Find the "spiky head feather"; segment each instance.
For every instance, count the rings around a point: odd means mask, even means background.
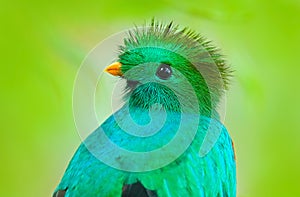
[[[128,83],[127,89],[128,93],[126,97],[131,105],[145,108],[149,108],[151,104],[158,103],[168,110],[179,111],[182,109],[182,105],[186,105],[188,109],[199,111],[203,114],[208,115],[216,108],[221,96],[227,88],[228,84],[228,79],[231,72],[216,47],[213,46],[200,35],[187,28],[180,29],[171,22],[167,26],[153,20],[150,25],[130,31],[128,38],[124,39],[124,45],[120,47],[120,51],[119,60],[122,64],[122,71]],[[161,80],[155,77],[155,71],[161,63],[170,65],[172,69],[176,70],[171,78],[167,80]],[[192,92],[196,94],[198,104],[189,98]],[[193,88],[189,88],[181,82],[185,79]],[[178,100],[180,96],[181,101],[176,103],[174,100]],[[167,87],[173,87],[172,91]]]

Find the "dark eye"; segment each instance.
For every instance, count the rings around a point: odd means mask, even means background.
[[[170,78],[170,77],[172,74],[172,70],[170,66],[170,65],[163,63],[161,63],[156,72],[156,75],[161,79],[165,80],[169,78]]]

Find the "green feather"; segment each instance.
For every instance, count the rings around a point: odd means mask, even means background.
[[[188,107],[197,112],[199,107],[202,114],[209,116],[217,106],[221,97],[228,86],[229,77],[231,76],[231,71],[219,53],[217,48],[213,46],[201,36],[188,28],[179,29],[179,27],[172,24],[165,25],[152,21],[151,25],[141,28],[137,28],[133,31],[129,33],[129,37],[124,40],[124,46],[120,46],[120,51],[119,60],[122,64],[122,70],[125,79],[132,81],[138,81],[144,83],[149,81],[149,76],[153,76],[153,72],[156,70],[160,63],[166,63],[183,75],[192,85],[192,89],[183,86],[179,89],[178,93],[184,94],[183,99],[188,103],[187,95],[189,95],[189,91],[195,91],[199,102],[199,106],[190,106]],[[133,97],[138,101],[132,103],[139,106],[148,107],[150,98]],[[181,81],[182,77],[178,77],[168,81],[169,84],[174,84],[174,87],[182,85]],[[171,102],[169,106],[164,106],[165,108],[169,107],[176,111],[180,110],[177,105],[174,106]],[[140,87],[140,91],[135,89],[135,93],[142,95],[147,91]],[[132,87],[127,89],[129,96],[132,92]],[[153,98],[158,95],[153,94]],[[142,77],[139,73],[143,73]],[[164,96],[158,96],[160,98]]]
[[[223,196],[234,197],[236,193],[236,178],[234,153],[231,139],[225,127],[219,122],[216,110],[221,97],[226,89],[231,72],[216,48],[198,34],[186,28],[181,29],[172,23],[164,25],[153,20],[151,24],[142,28],[137,28],[129,33],[128,38],[124,39],[124,45],[120,47],[119,61],[122,65],[123,78],[127,81],[124,98],[125,104],[121,109],[113,114],[81,144],[72,159],[60,183],[55,191],[66,190],[65,196],[122,196],[122,186],[139,182],[147,189],[155,191],[158,197],[195,196]],[[163,64],[169,65],[172,70],[172,75],[167,79],[161,79],[156,75],[157,69]],[[138,160],[130,155],[123,154],[122,149],[134,154],[143,153]],[[158,157],[150,157],[147,153],[157,151],[162,155]],[[178,152],[188,140],[192,141],[182,152]],[[175,146],[167,147],[173,139],[177,139]],[[156,166],[167,160],[171,160],[164,165]],[[184,133],[178,133],[181,129]],[[157,131],[151,134],[152,130]]]
[[[141,172],[128,172],[110,167],[103,163],[90,152],[91,146],[95,146],[99,155],[103,155],[117,161],[123,161],[115,152],[109,152],[110,148],[103,144],[98,148],[103,131],[115,143],[120,147],[130,150],[142,151],[154,149],[162,146],[165,142],[159,139],[165,138],[168,139],[176,133],[177,128],[168,122],[177,119],[181,113],[171,113],[168,117],[165,126],[155,135],[145,139],[152,143],[140,143],[144,140],[135,136],[130,136],[117,125],[120,124],[126,124],[126,120],[122,123],[117,123],[113,115],[103,123],[101,127],[91,134],[79,148],[71,162],[57,190],[62,190],[68,188],[67,194],[71,196],[80,196],[86,193],[90,196],[120,196],[123,184],[131,184],[140,181],[147,189],[156,191],[159,196],[228,196],[235,196],[235,164],[233,151],[230,138],[225,128],[218,122],[214,121],[213,124],[217,124],[220,126],[212,128],[221,128],[221,134],[212,150],[204,157],[200,157],[199,150],[206,132],[212,132],[206,129],[207,125],[211,124],[211,119],[204,117],[200,117],[199,127],[193,142],[185,152],[171,163],[161,168],[149,171]],[[135,110],[130,113],[135,116],[144,117],[145,113],[140,110]],[[144,165],[151,165],[152,159],[158,158],[151,158]],[[124,107],[116,113],[126,113]],[[179,147],[173,147],[174,151]],[[136,162],[132,161],[131,166]]]

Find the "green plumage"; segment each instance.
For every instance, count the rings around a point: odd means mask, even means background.
[[[235,196],[236,189],[234,153],[231,140],[225,127],[219,122],[216,107],[228,83],[229,70],[215,48],[197,34],[187,29],[180,30],[177,26],[170,25],[162,25],[153,21],[150,26],[130,32],[129,37],[124,40],[124,46],[120,47],[119,61],[122,65],[123,78],[128,82],[124,97],[125,105],[108,119],[81,144],[70,163],[56,191],[66,190],[65,196],[121,196],[125,185],[139,182],[148,190],[153,190],[158,197],[193,196]],[[160,157],[150,157],[146,154],[137,160],[129,155],[124,155],[105,141],[107,136],[111,143],[122,149],[137,153],[150,152],[161,149]],[[172,74],[165,80],[156,73],[162,64],[171,66]],[[177,146],[173,146],[169,149],[165,148],[174,138]],[[172,162],[157,167],[160,162],[168,159]],[[192,141],[187,147],[181,147],[188,140]],[[201,155],[201,150],[209,150],[205,154]],[[128,133],[131,128],[137,134]],[[183,134],[178,134],[178,130],[184,130]],[[107,161],[113,161],[112,165],[108,165]],[[161,120],[165,120],[162,124],[158,124]],[[148,131],[151,135],[145,137]],[[151,133],[154,128],[157,132]],[[183,152],[178,152],[182,148]]]
[[[129,33],[129,37],[124,40],[124,46],[120,46],[120,53],[119,60],[122,64],[122,70],[126,79],[142,81],[144,85],[148,81],[155,81],[155,83],[166,83],[172,85],[173,89],[178,95],[182,95],[183,100],[185,100],[184,104],[189,104],[189,108],[194,111],[210,116],[214,109],[216,108],[220,98],[228,86],[228,79],[231,75],[231,71],[226,65],[222,57],[218,52],[219,51],[201,36],[192,31],[187,28],[181,29],[177,26],[173,26],[172,23],[166,26],[153,21],[150,25],[143,28],[138,28],[134,31]],[[173,74],[173,79],[166,81],[157,81],[153,73],[157,68],[160,63],[166,63],[171,65],[177,72]],[[195,92],[200,104],[189,103],[190,100],[186,96],[191,92]],[[136,98],[134,99],[142,105],[148,106],[149,98],[144,99]],[[182,81],[185,77],[191,84],[193,88],[184,87]],[[152,98],[163,98],[165,95],[158,95],[154,92]],[[172,110],[180,111],[180,107],[172,106]],[[142,95],[146,92],[141,88]],[[147,73],[142,76],[138,73]],[[164,107],[169,108],[168,104]]]

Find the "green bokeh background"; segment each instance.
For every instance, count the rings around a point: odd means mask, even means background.
[[[227,113],[225,122],[235,142],[238,168],[238,197],[275,196],[300,196],[300,135],[299,118],[300,82],[299,78],[300,64],[300,1],[283,1],[240,1],[236,0],[224,1],[187,1],[155,0],[142,2],[137,0],[117,1],[87,1],[79,3],[75,1],[54,1],[50,3],[39,1],[0,1],[0,31],[1,65],[0,84],[1,88],[0,105],[1,109],[0,176],[0,196],[50,196],[62,175],[67,164],[80,142],[73,119],[72,110],[72,97],[73,83],[78,69],[86,54],[99,42],[112,34],[133,26],[141,24],[153,17],[165,21],[173,20],[182,26],[188,26],[200,32],[221,48],[229,63],[235,71],[235,77],[227,94]]]

